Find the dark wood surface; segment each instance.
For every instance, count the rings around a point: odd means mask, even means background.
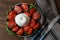
[[[10,7],[15,4],[18,3],[22,2],[35,3],[35,0],[0,0],[0,40],[23,40],[23,38],[15,36],[12,36],[7,33],[5,28],[6,16],[6,12],[9,8]],[[56,0],[58,9],[58,11],[60,11],[60,4],[59,0]],[[60,12],[59,12],[59,13],[60,13]]]
[[[60,0],[55,0],[57,9],[58,9],[58,13],[60,14]]]

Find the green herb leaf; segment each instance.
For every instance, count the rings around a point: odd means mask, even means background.
[[[30,7],[30,9],[35,8],[37,7],[33,4],[31,4]]]
[[[8,15],[8,11],[6,11],[6,15]]]
[[[16,33],[11,30],[6,26],[6,31],[11,35],[16,35]]]

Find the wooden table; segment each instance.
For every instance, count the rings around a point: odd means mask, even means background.
[[[58,9],[58,13],[60,14],[60,0],[55,0],[57,9]]]
[[[18,3],[23,2],[34,3],[36,1],[34,0],[0,0],[0,23],[1,21],[0,26],[0,40],[22,40],[24,39],[16,36],[13,36],[9,35],[6,31],[5,26],[6,20],[5,22],[6,18],[6,12],[9,8],[10,7],[15,4]],[[59,4],[57,5],[59,6]],[[60,8],[60,7],[57,7],[59,8]],[[58,1],[57,0],[57,2],[58,2]],[[60,9],[59,9],[59,10],[60,10]]]

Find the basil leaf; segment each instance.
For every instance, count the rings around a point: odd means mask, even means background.
[[[30,7],[30,9],[35,8],[37,7],[33,4],[31,4]]]
[[[12,35],[16,35],[16,33],[11,30],[6,26],[6,30],[8,33],[8,34]]]
[[[6,11],[6,15],[8,15],[8,11]]]

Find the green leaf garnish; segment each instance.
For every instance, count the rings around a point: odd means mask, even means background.
[[[16,35],[16,33],[11,30],[6,26],[6,30],[8,33],[8,34],[12,35]]]
[[[33,4],[31,4],[30,7],[30,9],[35,8],[37,7]]]

